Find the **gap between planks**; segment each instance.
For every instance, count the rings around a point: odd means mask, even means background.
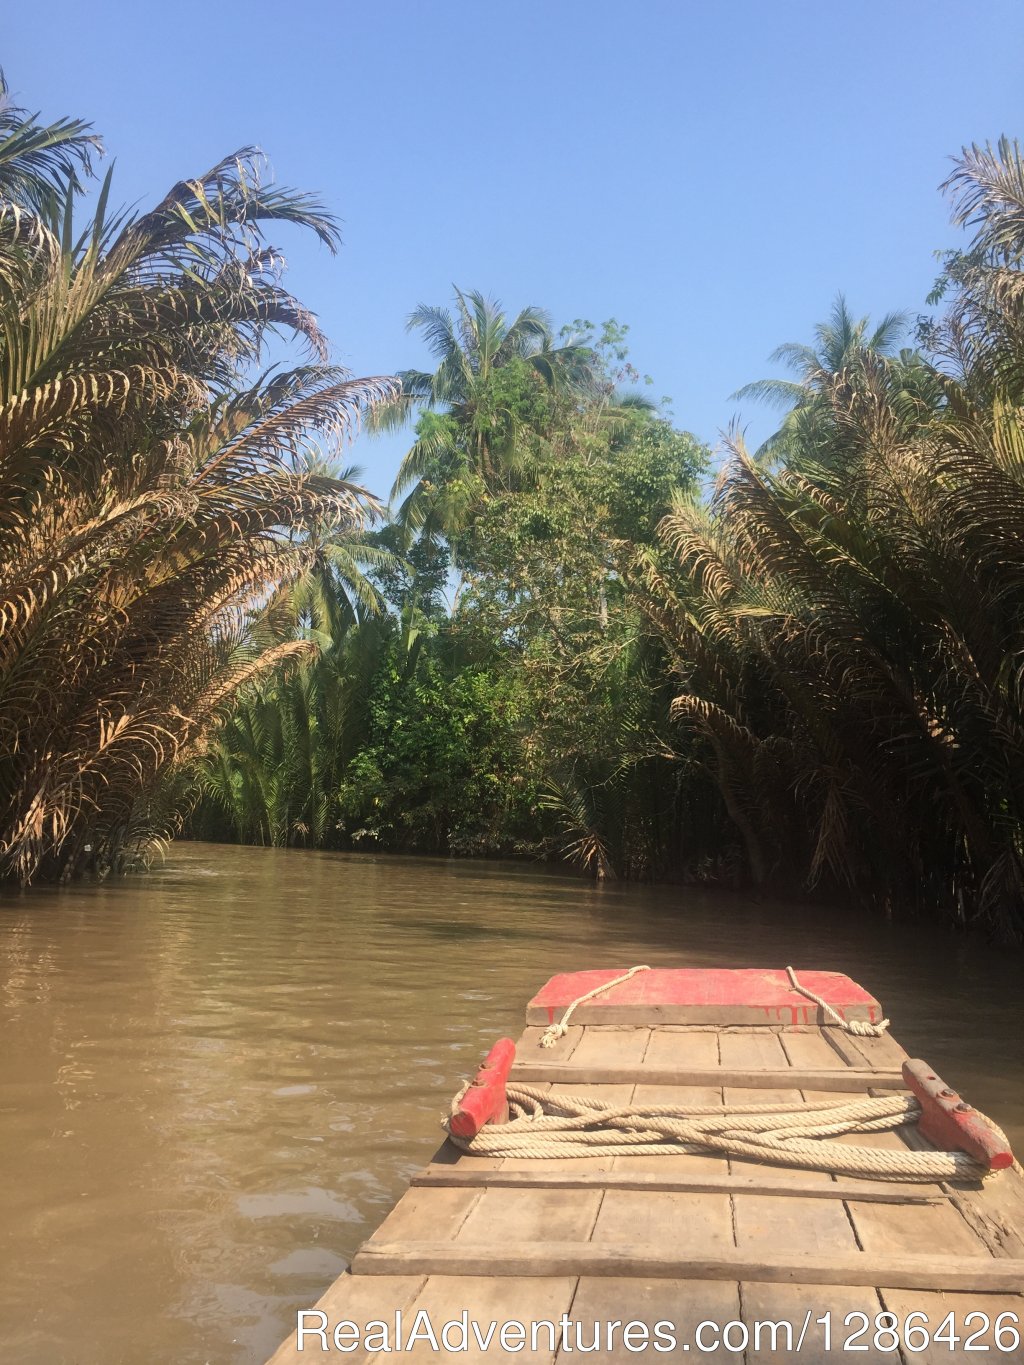
[[[986,1256],[880,1256],[858,1252],[834,1255],[812,1254],[782,1254],[772,1259],[736,1252],[707,1257],[690,1257],[653,1245],[600,1246],[592,1243],[558,1242],[503,1243],[497,1250],[477,1244],[425,1241],[387,1243],[371,1241],[362,1246],[351,1265],[353,1275],[466,1274],[497,1277],[614,1276],[661,1279],[754,1281],[769,1283],[846,1285],[950,1292],[964,1290],[988,1293],[1020,1294],[1024,1279],[1024,1260],[997,1259]]]

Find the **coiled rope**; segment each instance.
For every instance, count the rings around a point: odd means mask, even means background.
[[[567,1158],[656,1155],[711,1154],[857,1177],[927,1183],[984,1179],[993,1174],[964,1152],[881,1149],[827,1141],[848,1134],[891,1131],[916,1122],[921,1110],[915,1097],[895,1095],[828,1104],[813,1102],[713,1106],[679,1105],[619,1105],[570,1094],[552,1095],[537,1087],[508,1083],[509,1123],[487,1125],[471,1140],[449,1132],[450,1141],[467,1153],[491,1157]],[[793,988],[820,1007],[838,1028],[859,1036],[881,1036],[889,1026],[888,1018],[877,1024],[849,1021],[798,981],[792,967],[786,969]],[[566,1033],[575,1008],[650,967],[640,965],[576,998],[542,1036],[540,1046],[551,1047]],[[452,1101],[453,1114],[468,1086]],[[1001,1137],[998,1126],[985,1119]]]
[[[826,1142],[841,1135],[889,1131],[916,1121],[921,1108],[913,1097],[896,1095],[837,1104],[785,1103],[730,1106],[616,1105],[576,1095],[548,1094],[541,1088],[510,1083],[507,1087],[510,1122],[486,1126],[471,1140],[449,1133],[452,1142],[467,1153],[490,1157],[572,1158],[647,1155],[710,1154],[874,1179],[925,1182],[983,1179],[991,1173],[965,1153],[884,1149]]]

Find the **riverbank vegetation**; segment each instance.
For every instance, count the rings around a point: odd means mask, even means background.
[[[388,379],[355,380],[331,366],[314,316],[283,289],[265,229],[289,224],[315,233],[330,250],[338,246],[334,220],[312,197],[261,183],[259,155],[247,149],[181,185],[145,214],[111,211],[111,176],[98,185],[89,216],[81,220],[82,188],[99,146],[83,124],[67,120],[47,127],[10,103],[0,89],[0,864],[22,882],[115,865],[126,849],[168,827],[169,812],[161,808],[169,772],[199,743],[237,689],[265,669],[286,665],[313,651],[309,640],[269,635],[260,625],[281,589],[307,571],[323,529],[361,524],[372,503],[353,483],[326,475],[310,459],[316,441],[334,444],[365,406],[390,395]],[[302,364],[253,375],[269,332],[291,332],[307,354]]]
[[[430,357],[427,368],[359,381],[333,368],[314,317],[285,291],[267,232],[302,227],[335,248],[335,222],[311,197],[260,184],[256,154],[233,156],[144,215],[111,213],[109,181],[89,182],[97,148],[84,125],[68,121],[47,127],[5,104],[0,129],[0,723],[0,854],[7,874],[24,880],[116,865],[126,849],[176,825],[197,836],[286,845],[568,858],[591,876],[720,880],[927,916],[1017,941],[1024,937],[1024,165],[1016,142],[964,150],[945,188],[966,245],[947,256],[926,317],[861,320],[840,299],[812,342],[781,347],[793,379],[754,383],[743,395],[780,405],[778,433],[753,453],[734,432],[716,453],[687,432],[629,364],[625,327],[577,321],[561,328],[533,305],[514,315],[476,291],[414,308],[409,347]],[[410,433],[387,515],[340,460],[340,441],[362,413],[372,428]],[[307,351],[294,368],[261,371],[267,334],[285,330]],[[78,223],[85,183],[95,184],[90,220]]]

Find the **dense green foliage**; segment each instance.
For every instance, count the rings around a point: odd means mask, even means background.
[[[946,187],[969,242],[950,255],[915,336],[902,314],[869,325],[839,300],[810,345],[788,343],[775,354],[794,378],[760,380],[741,393],[782,406],[780,430],[753,455],[730,439],[710,487],[710,453],[642,394],[619,325],[576,322],[560,331],[534,306],[511,317],[480,293],[457,291],[452,309],[420,305],[409,318],[434,367],[358,381],[331,367],[315,319],[282,289],[266,224],[296,223],[336,246],[334,221],[311,197],[260,184],[256,154],[246,151],[173,190],[150,214],[109,213],[109,176],[84,227],[75,208],[99,146],[80,122],[43,125],[9,104],[0,88],[0,873],[27,879],[107,867],[182,812],[193,834],[277,844],[568,858],[595,876],[722,878],[982,927],[1008,941],[1024,939],[1024,170],[1017,143],[964,150]],[[376,429],[412,428],[388,518],[335,461],[338,440],[363,409]],[[268,332],[286,331],[310,348],[306,364],[259,374]]]
[[[415,466],[417,485],[401,516],[371,538],[397,558],[368,570],[386,605],[344,618],[319,656],[294,675],[269,680],[250,690],[200,766],[202,798],[192,824],[197,831],[257,840],[466,854],[569,853],[594,871],[646,874],[670,870],[660,826],[678,807],[676,776],[660,754],[670,698],[662,655],[625,585],[626,567],[641,545],[650,544],[674,493],[693,487],[706,456],[692,438],[676,431],[645,402],[616,393],[615,381],[628,373],[619,328],[591,338],[585,328],[563,347],[544,346],[551,328],[531,309],[507,328],[498,307],[470,295],[475,304],[461,335],[470,355],[457,372],[474,374],[471,403],[441,403],[428,392],[403,480]],[[525,315],[534,329],[525,348],[507,347],[483,378],[475,373],[479,337],[513,338]],[[422,450],[424,431],[435,432],[442,421],[446,444],[428,461]],[[311,739],[331,755],[311,756]],[[414,322],[440,311],[420,309]]]
[[[963,154],[949,183],[956,220],[975,228],[968,250],[950,256],[937,295],[949,295],[945,316],[920,328],[928,354],[887,355],[857,329],[834,366],[806,357],[799,421],[787,424],[780,462],[760,463],[734,444],[709,506],[680,500],[662,525],[663,552],[637,565],[647,581],[646,606],[685,681],[672,713],[714,773],[752,878],[762,884],[819,885],[902,911],[916,909],[955,923],[981,924],[1008,940],[1024,936],[1024,383],[1024,170],[1018,146],[1003,142],[997,151],[974,148]]]
[[[384,420],[420,415],[395,491],[407,494],[394,529],[397,550],[444,545],[459,576],[452,611],[433,606],[416,625],[411,599],[391,595],[387,621],[359,625],[389,637],[366,695],[366,728],[338,789],[335,840],[442,851],[559,850],[599,875],[731,877],[790,892],[815,892],[986,927],[1008,940],[1024,934],[1024,803],[1021,498],[1024,491],[1024,172],[1016,144],[965,151],[949,184],[956,219],[975,231],[966,250],[948,256],[934,302],[944,299],[944,314],[919,323],[915,347],[899,314],[873,327],[839,303],[812,343],[779,348],[796,379],[761,381],[744,392],[785,407],[780,431],[753,456],[731,441],[711,493],[700,484],[704,452],[621,384],[629,374],[621,329],[575,325],[556,343],[548,319],[531,308],[510,323],[479,295],[458,295],[455,314],[420,307],[410,320],[434,349],[436,371],[403,373],[403,393]]]

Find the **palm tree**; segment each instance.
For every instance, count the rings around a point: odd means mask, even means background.
[[[420,413],[415,442],[403,459],[392,492],[392,500],[406,494],[399,516],[414,526],[451,531],[462,525],[483,492],[503,487],[513,477],[521,451],[519,440],[531,417],[521,391],[504,389],[494,381],[501,370],[516,370],[550,392],[587,385],[590,351],[574,339],[556,346],[550,319],[540,308],[525,307],[509,322],[500,304],[478,293],[455,290],[455,315],[446,308],[420,304],[408,318],[407,330],[420,332],[437,362],[434,371],[400,370],[402,393],[396,401],[381,408],[373,418],[376,429],[396,428]]]
[[[226,721],[204,742],[189,767],[199,798],[198,808],[190,816],[190,827],[201,837],[232,837],[243,842],[277,846],[329,846],[342,842],[340,796],[346,770],[368,731],[367,709],[373,677],[395,626],[388,618],[374,618],[346,627],[329,648],[293,667],[258,677],[239,694]]]
[[[940,323],[924,327],[924,337],[943,362],[944,375],[953,379],[956,391],[950,399],[959,406],[973,398],[985,406],[997,396],[1019,403],[1024,399],[1024,187],[1024,156],[1017,141],[1002,137],[995,148],[989,145],[965,147],[943,189],[953,197],[953,222],[976,230],[968,249],[946,253],[944,269],[929,302],[936,303],[946,294],[953,295],[953,305]]]
[[[315,558],[311,527],[357,528],[373,502],[357,485],[305,467],[306,452],[314,440],[336,447],[366,409],[396,393],[390,378],[356,379],[329,364],[316,319],[280,284],[277,253],[264,237],[269,223],[288,223],[314,232],[333,252],[338,242],[335,221],[314,197],[262,183],[260,153],[246,148],[196,179],[178,184],[151,212],[108,214],[109,175],[92,219],[79,231],[72,206],[94,144],[81,124],[68,121],[46,127],[7,106],[0,120],[0,495],[0,872],[25,880],[115,864],[164,776],[214,727],[239,688],[262,671],[312,650],[310,641],[269,642],[252,624],[284,584],[301,577]],[[251,377],[269,331],[289,330],[310,354],[304,364]]]
[[[4,73],[0,69],[0,202],[21,205],[38,215],[50,218],[64,199],[68,188],[79,192],[83,187],[83,177],[91,173],[91,154],[102,150],[100,141],[83,121],[64,118],[47,125],[12,101]]]
[[[310,558],[308,566],[296,582],[284,585],[277,601],[268,609],[268,623],[277,633],[278,641],[299,636],[313,640],[321,650],[331,650],[349,628],[365,618],[377,616],[385,610],[384,598],[372,580],[373,573],[392,573],[404,566],[402,560],[360,522],[339,525],[336,517],[330,516],[311,525],[304,533]],[[363,469],[353,465],[339,469],[319,455],[312,455],[303,464],[308,473],[337,479],[352,486],[362,485]],[[376,520],[377,508],[368,506],[368,521]]]
[[[959,215],[973,215],[976,237],[953,276],[956,292],[939,334],[952,339],[941,369],[915,358],[912,391],[878,347],[831,353],[844,367],[833,374],[806,355],[817,421],[792,430],[778,462],[757,461],[735,442],[709,507],[679,500],[661,526],[661,547],[637,567],[648,616],[674,657],[681,686],[672,710],[714,778],[754,880],[785,886],[787,874],[893,908],[916,909],[958,924],[981,924],[1008,941],[1024,938],[1024,701],[1019,624],[1024,615],[1024,423],[1014,388],[1019,342],[1012,302],[1024,292],[1009,276],[1024,264],[1024,198],[1019,153],[1007,143],[1005,174],[979,148],[963,155],[952,180]]]
[[[867,317],[856,319],[849,309],[842,294],[837,295],[828,320],[815,327],[815,344],[784,343],[771,353],[769,361],[785,365],[797,378],[766,378],[744,385],[731,398],[741,400],[751,398],[786,411],[782,426],[757,450],[758,459],[778,459],[815,448],[826,448],[831,435],[828,420],[831,391],[839,376],[855,377],[866,356],[895,357],[897,345],[907,327],[907,315],[898,312],[888,313],[872,331]],[[903,363],[910,365],[913,353],[906,352]]]

